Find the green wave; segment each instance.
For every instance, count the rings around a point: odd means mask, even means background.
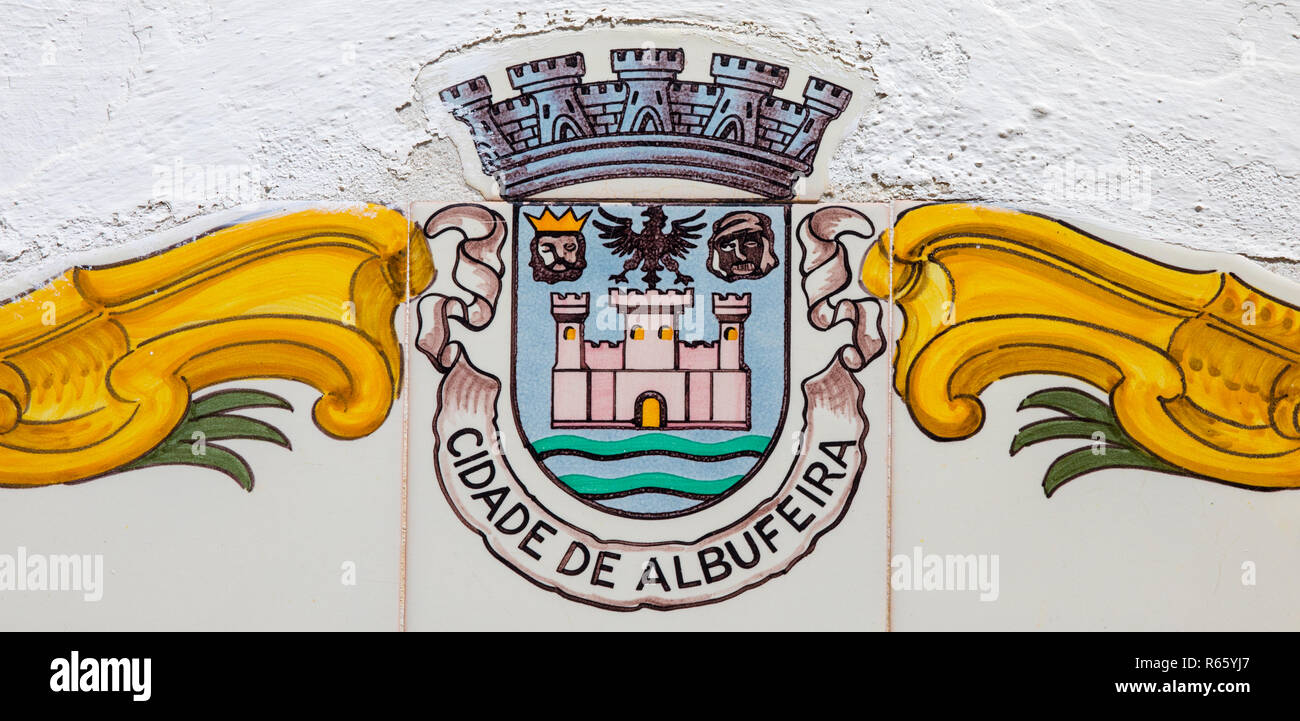
[[[705,458],[722,455],[741,455],[762,456],[771,438],[759,435],[748,435],[720,442],[708,443],[684,439],[678,436],[660,433],[650,433],[613,441],[601,441],[574,435],[556,435],[540,439],[531,444],[537,454],[561,455],[566,453],[608,456],[632,453],[638,454],[669,453]]]
[[[726,491],[745,476],[739,475],[713,480],[702,480],[687,478],[673,474],[654,472],[648,472],[613,478],[603,478],[581,474],[559,475],[559,479],[577,493],[594,495],[620,493],[636,490],[665,490],[698,495],[716,495]]]

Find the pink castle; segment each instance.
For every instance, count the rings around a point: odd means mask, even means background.
[[[552,428],[749,429],[750,371],[743,359],[744,323],[750,313],[750,295],[712,294],[713,312],[719,323],[719,340],[688,342],[679,340],[680,315],[694,304],[693,289],[662,291],[609,291],[609,301],[625,322],[623,341],[586,341],[583,327],[589,312],[589,294],[551,294],[552,314],[556,322],[556,360],[553,371]]]

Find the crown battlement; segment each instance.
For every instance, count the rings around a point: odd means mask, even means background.
[[[507,67],[506,73],[513,88],[523,91],[534,92],[552,87],[577,84],[586,72],[584,57],[580,52],[538,60]]]
[[[810,78],[805,87],[803,94],[807,106],[821,111],[833,117],[837,116],[846,109],[851,99],[852,94],[849,90],[833,83],[816,78]]]
[[[491,88],[485,76],[480,76],[457,84],[440,91],[439,95],[443,103],[455,106],[467,106],[486,101],[490,103],[491,97]]]
[[[611,49],[611,66],[614,73],[625,79],[631,79],[647,77],[672,79],[684,69],[685,57],[682,49]]]
[[[788,78],[789,71],[787,67],[737,56],[715,53],[712,59],[710,74],[722,85],[743,87],[761,92],[783,88]]]
[[[620,102],[625,101],[627,93],[627,87],[625,83],[617,81],[601,82],[585,84],[578,87],[578,91],[582,98],[584,105],[593,103],[612,102]]]
[[[491,113],[498,122],[513,122],[528,119],[535,119],[536,114],[536,106],[534,100],[528,95],[503,100],[491,105]]]
[[[499,180],[502,198],[515,199],[590,180],[626,177],[673,177],[725,185],[770,198],[789,198],[799,177],[809,174],[826,125],[846,108],[853,94],[849,90],[816,77],[808,81],[802,102],[772,95],[786,85],[790,69],[773,63],[722,53],[712,55],[710,70],[714,82],[680,80],[688,58],[681,48],[610,50],[610,67],[617,79],[585,81],[586,68],[583,53],[574,53],[508,66],[506,76],[519,95],[493,102],[487,79],[483,75],[441,90],[438,97],[470,128],[485,171]]]
[[[653,312],[659,310],[676,312],[693,306],[694,300],[694,289],[678,290],[650,290],[646,291],[632,290],[627,291],[617,288],[612,288],[609,292],[609,305],[625,312],[647,309]]]

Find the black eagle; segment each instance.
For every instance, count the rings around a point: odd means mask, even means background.
[[[685,285],[694,279],[680,272],[678,261],[696,246],[691,241],[700,238],[699,231],[706,227],[706,223],[694,223],[705,213],[704,209],[689,217],[673,220],[667,233],[663,231],[666,216],[661,205],[649,205],[642,213],[644,223],[640,232],[632,231],[632,219],[609,214],[603,208],[598,211],[607,222],[593,219],[593,225],[600,230],[600,239],[611,241],[603,244],[617,256],[632,256],[625,262],[621,273],[610,276],[610,280],[619,283],[628,283],[627,274],[639,266],[644,273],[643,278],[649,289],[654,289],[659,281],[658,270],[665,269],[675,274],[675,282]]]

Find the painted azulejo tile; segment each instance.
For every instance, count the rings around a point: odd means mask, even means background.
[[[1300,430],[1295,417],[1300,289],[1239,257],[1200,253],[1149,242],[1085,224],[978,205],[898,203],[890,236],[869,254],[863,281],[875,296],[893,296],[895,315],[892,499],[893,622],[894,628],[1160,629],[1296,628],[1293,604],[1300,585],[1287,571],[1300,560],[1295,521],[1300,495],[1261,492],[1300,484]]]
[[[221,218],[113,252],[20,288],[0,308],[0,480],[5,486],[0,514],[0,621],[8,628],[99,629],[396,628],[403,421],[400,402],[407,276],[427,286],[432,271],[427,254],[407,255],[411,226],[400,213],[380,206],[358,204],[271,209]]]
[[[880,307],[855,281],[865,250],[888,223],[888,206],[828,207],[792,203],[818,181],[817,149],[832,144],[856,93],[839,83],[806,76],[802,102],[775,97],[792,73],[785,65],[731,53],[689,34],[614,33],[563,49],[513,46],[501,78],[478,74],[491,64],[478,57],[469,76],[421,73],[428,113],[461,121],[445,130],[469,148],[470,173],[508,203],[416,203],[412,212],[444,273],[418,305],[411,392],[410,533],[407,607],[409,628],[795,628],[884,628],[884,597],[875,561],[883,557],[886,382]],[[587,76],[597,59],[609,61],[613,76]],[[519,95],[494,98],[493,89],[509,86]]]
[[[826,157],[855,122],[873,87],[866,79],[847,80],[815,58],[801,58],[800,66],[775,61],[789,51],[756,37],[745,47],[693,32],[638,28],[603,32],[557,33],[525,39],[461,59],[430,64],[421,70],[417,84],[436,133],[456,140],[468,181],[490,199],[514,200],[539,197],[644,199],[758,197],[776,200],[819,200],[824,193]]]
[[[885,369],[880,305],[856,287],[856,270],[867,244],[887,222],[888,206],[820,207],[752,201],[608,202],[577,200],[482,204],[416,204],[438,265],[449,269],[418,304],[418,356],[412,360],[408,624],[410,628],[782,627],[883,628],[880,564],[884,545]],[[674,614],[616,614],[637,609],[673,610]]]

